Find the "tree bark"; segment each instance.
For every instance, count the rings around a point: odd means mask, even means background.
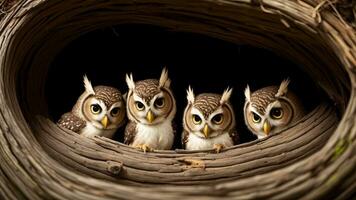
[[[8,4],[9,1],[1,1],[0,43],[0,197],[7,199],[165,199],[319,199],[349,199],[356,193],[356,167],[356,99],[356,34],[349,19],[345,21],[329,1],[305,0],[294,1],[276,0],[235,0],[213,1],[208,0],[184,1],[155,0],[85,1],[17,0],[15,4]],[[270,49],[302,64],[304,69],[327,94],[331,101],[324,102],[290,128],[265,139],[231,147],[216,155],[213,150],[199,151],[171,150],[144,153],[118,142],[101,137],[85,138],[70,131],[61,129],[48,119],[44,90],[47,70],[50,62],[59,51],[72,40],[89,31],[119,23],[142,23],[166,27],[173,31],[181,31],[199,33],[236,43],[244,43]]]

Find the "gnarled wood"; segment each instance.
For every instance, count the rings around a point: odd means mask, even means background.
[[[212,1],[208,0],[184,1],[147,0],[97,1],[82,1],[18,0],[12,8],[7,9],[0,22],[0,196],[9,199],[39,199],[43,198],[66,199],[140,199],[203,199],[296,199],[320,199],[331,198],[346,199],[355,194],[356,146],[356,46],[356,31],[344,21],[327,1],[305,0],[294,1],[276,0],[251,1],[247,0]],[[228,148],[218,155],[210,151],[160,151],[145,153],[106,138],[84,138],[72,132],[58,128],[54,123],[48,120],[44,89],[47,69],[52,59],[69,42],[85,33],[98,28],[121,23],[142,23],[166,27],[172,30],[200,33],[235,43],[245,43],[270,49],[303,64],[303,68],[328,95],[332,102],[320,105],[294,126],[265,140],[260,140]],[[342,115],[339,119],[336,112]]]
[[[44,145],[46,152],[57,152],[52,155],[70,166],[74,163],[80,164],[72,167],[81,171],[83,165],[104,175],[96,176],[99,178],[105,178],[104,174],[111,175],[119,175],[107,169],[114,163],[122,163],[123,170],[117,178],[149,183],[165,183],[191,185],[193,184],[210,183],[226,178],[242,178],[272,171],[283,167],[300,159],[304,158],[320,149],[333,132],[337,124],[338,119],[334,110],[326,105],[322,105],[296,124],[281,134],[270,136],[275,139],[261,141],[257,143],[253,142],[247,145],[231,147],[216,155],[213,149],[197,153],[187,151],[183,154],[170,151],[160,151],[144,153],[120,143],[101,137],[91,139],[83,137],[79,137],[76,133],[66,130],[62,130],[50,121],[39,117],[39,124],[34,128],[39,135],[38,140]],[[201,166],[192,166],[192,162],[185,162],[186,160],[196,162],[201,162]],[[87,171],[88,175],[94,176],[97,174]],[[109,180],[113,179],[109,176]]]

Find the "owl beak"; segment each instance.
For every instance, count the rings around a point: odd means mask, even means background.
[[[149,110],[146,116],[146,118],[150,124],[151,123],[154,121],[155,117],[151,110]]]
[[[205,136],[205,138],[208,138],[210,131],[210,129],[208,125],[206,123],[203,129],[203,132]]]
[[[104,128],[105,130],[109,124],[109,121],[107,116],[105,115],[103,119],[101,121],[102,124]]]
[[[269,122],[266,120],[264,123],[263,127],[264,133],[268,136],[271,130],[271,126]]]

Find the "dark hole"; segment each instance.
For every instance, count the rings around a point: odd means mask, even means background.
[[[187,102],[186,97],[186,90],[190,84],[194,90],[195,94],[206,92],[221,93],[229,86],[234,88],[233,95],[231,100],[234,106],[238,129],[240,133],[241,142],[246,142],[256,139],[253,135],[249,133],[245,126],[243,118],[244,90],[248,83],[252,91],[268,85],[279,85],[282,80],[288,77],[291,79],[290,89],[300,96],[307,110],[314,108],[321,100],[323,94],[306,73],[302,71],[303,67],[265,49],[244,45],[239,45],[198,34],[178,32],[173,32],[163,28],[147,25],[129,24],[131,25],[121,25],[98,30],[85,34],[69,44],[55,59],[49,69],[46,91],[50,115],[56,122],[62,114],[71,110],[77,99],[84,90],[82,78],[85,73],[94,85],[108,85],[116,87],[122,92],[126,92],[125,73],[133,72],[134,81],[150,78],[159,78],[163,66],[167,66],[172,82],[171,86],[174,92],[177,103],[177,112],[175,120],[178,125],[178,135],[174,148],[180,148],[180,136],[182,129],[182,115]],[[117,132],[114,139],[122,142],[124,127]]]

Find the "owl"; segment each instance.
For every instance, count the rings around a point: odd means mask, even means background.
[[[124,126],[126,112],[124,99],[121,93],[115,88],[107,86],[97,86],[93,88],[86,75],[84,77],[84,83],[85,91],[79,98],[71,111],[62,115],[57,124],[62,127],[66,128],[87,137],[100,136],[111,138],[119,127]]]
[[[168,77],[168,72],[164,67],[159,80],[155,79],[148,79],[134,82],[132,74],[126,76],[126,80],[129,90],[127,96],[127,113],[129,121],[126,127],[125,132],[124,143],[144,151],[144,152],[156,149],[161,150],[168,150],[172,147],[175,135],[175,129],[172,121],[176,112],[176,102],[170,87],[171,80]]]
[[[239,136],[236,131],[235,126],[235,119],[234,112],[229,100],[232,93],[232,89],[226,89],[222,95],[209,93],[204,93],[195,97],[193,91],[190,86],[187,91],[187,97],[188,103],[185,109],[183,119],[183,124],[182,143],[186,150],[197,150],[214,149],[218,153],[225,147],[233,146],[239,142]]]
[[[249,130],[260,139],[268,136],[271,134],[278,132],[287,127],[292,123],[301,118],[304,114],[304,109],[300,101],[295,94],[288,90],[288,86],[290,81],[288,79],[282,81],[279,87],[277,86],[271,86],[260,89],[256,91],[251,94],[249,86],[246,87],[245,92],[245,96],[246,98],[244,108],[244,117],[245,123]]]

